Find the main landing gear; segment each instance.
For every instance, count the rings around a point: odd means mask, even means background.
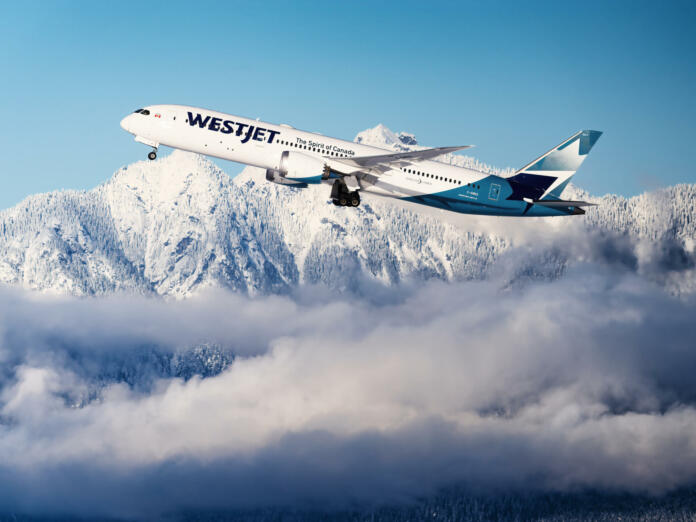
[[[331,195],[333,204],[337,206],[351,206],[356,207],[360,205],[360,197],[358,191],[349,191],[345,183],[341,180],[337,179],[332,186]]]
[[[148,159],[151,160],[155,160],[157,156],[157,149],[155,148],[150,152],[148,154]]]

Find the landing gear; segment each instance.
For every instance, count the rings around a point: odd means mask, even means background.
[[[154,150],[148,153],[148,159],[151,160],[155,160],[157,156],[157,149],[154,149]]]
[[[332,187],[331,196],[333,204],[337,206],[351,206],[356,207],[360,205],[360,197],[358,191],[349,191],[345,183],[341,180],[337,178]]]

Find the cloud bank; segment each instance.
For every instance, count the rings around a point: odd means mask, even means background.
[[[492,281],[448,284],[437,282],[388,288],[365,283],[358,294],[339,294],[317,287],[301,287],[294,295],[251,298],[214,290],[177,302],[129,296],[83,299],[30,294],[4,287],[0,295],[0,512],[130,516],[151,516],[183,509],[219,509],[270,506],[342,507],[407,501],[456,483],[487,491],[511,489],[565,491],[585,488],[655,494],[693,484],[696,477],[696,321],[696,301],[693,295],[672,296],[651,278],[642,277],[616,241],[587,251],[606,252],[566,268],[560,280],[505,286]],[[209,372],[172,372],[196,346],[214,347],[201,353]],[[216,356],[224,363],[210,365]]]

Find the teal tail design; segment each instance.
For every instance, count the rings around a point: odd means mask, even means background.
[[[515,173],[509,180],[535,188],[539,199],[558,199],[570,180],[587,156],[589,152],[603,132],[592,130],[581,130],[554,148],[537,158]]]

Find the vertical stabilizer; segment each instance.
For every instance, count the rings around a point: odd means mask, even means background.
[[[557,146],[516,172],[510,179],[522,184],[536,187],[542,195],[538,199],[547,198],[552,199],[559,198],[564,189],[603,132],[592,130],[581,130]]]

